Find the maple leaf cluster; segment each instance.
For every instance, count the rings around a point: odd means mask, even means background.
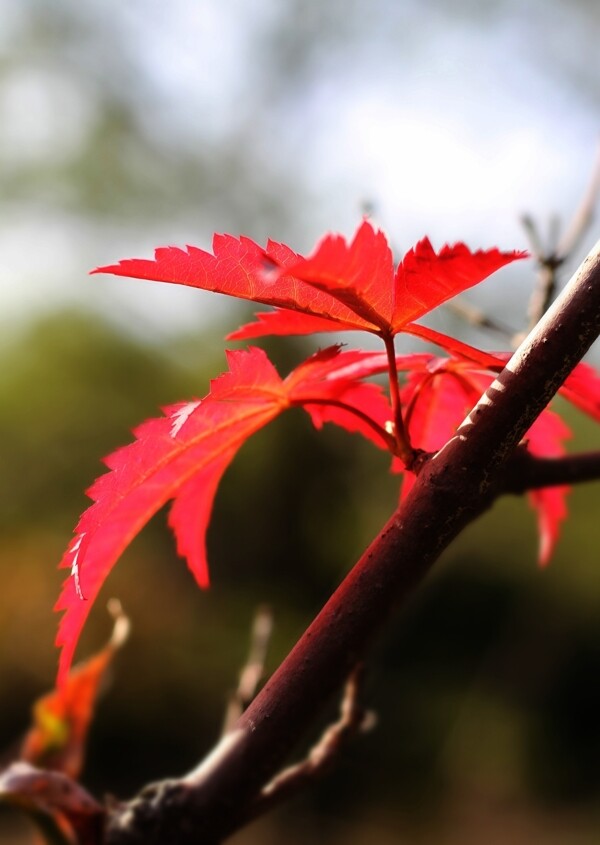
[[[360,434],[391,454],[393,468],[403,474],[402,497],[409,495],[417,455],[441,449],[508,359],[509,353],[488,353],[414,322],[450,298],[475,285],[505,265],[527,256],[525,252],[471,251],[461,243],[435,251],[428,239],[421,240],[395,267],[388,240],[365,219],[351,242],[333,234],[326,237],[309,257],[301,257],[286,246],[269,240],[265,249],[248,239],[216,234],[212,253],[194,247],[157,249],[154,260],[131,259],[93,271],[197,287],[246,299],[273,307],[229,335],[229,339],[362,330],[380,337],[384,351],[345,350],[336,344],[314,354],[282,379],[261,348],[227,351],[228,371],[212,381],[207,396],[165,408],[162,417],[148,420],[134,431],[135,440],[104,459],[109,471],[96,480],[87,493],[94,502],[81,517],[60,565],[71,570],[56,607],[63,612],[56,643],[62,647],[58,683],[66,680],[79,635],[98,592],[125,547],[162,506],[172,500],[169,520],[178,548],[201,587],[209,585],[206,533],[218,484],[234,456],[249,437],[290,407],[303,407],[317,428],[328,422]],[[538,514],[541,563],[548,561],[565,513],[565,486],[529,493]],[[526,438],[531,454],[549,456],[563,455],[568,428],[552,411],[546,410],[531,428]],[[562,388],[564,396],[600,420],[600,380],[588,365],[580,364]],[[449,353],[444,359],[428,353],[396,356],[393,337],[401,331],[433,343]],[[369,379],[383,373],[388,374],[388,390]]]

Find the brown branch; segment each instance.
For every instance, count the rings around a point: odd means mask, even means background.
[[[570,485],[600,480],[600,451],[583,453],[556,458],[542,458],[534,456],[525,449],[519,449],[507,463],[505,472],[502,476],[498,488],[499,492],[519,494],[532,490],[555,486]]]
[[[593,451],[554,458],[545,458],[536,456],[529,452],[525,444],[518,448],[507,461],[494,486],[495,497],[505,494],[520,495],[528,491],[551,487],[570,485],[596,481],[600,481],[600,451]],[[435,453],[422,452],[415,467],[419,471],[421,467],[434,457]]]
[[[533,422],[600,332],[600,247],[599,243],[533,332],[525,340],[451,440],[433,459],[426,463],[410,493],[337,590],[281,666],[211,755],[184,779],[152,785],[109,818],[106,845],[156,845],[167,842],[177,845],[215,845],[239,827],[248,809],[325,702],[338,689],[393,609],[406,599],[451,541],[492,502],[504,465]]]

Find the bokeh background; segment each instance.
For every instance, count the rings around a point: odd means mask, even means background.
[[[283,240],[306,252],[327,229],[351,234],[367,209],[401,252],[425,233],[437,244],[461,239],[473,246],[527,247],[519,215],[531,212],[545,231],[574,212],[589,180],[598,139],[600,6],[590,0],[475,3],[470,0],[171,0],[0,0],[0,748],[9,749],[27,727],[30,704],[54,682],[53,607],[62,577],[55,568],[86,500],[83,491],[101,470],[100,457],[128,440],[130,428],[164,404],[204,394],[210,377],[224,369],[223,335],[250,315],[245,305],[197,291],[87,274],[88,269],[168,243],[209,245],[213,230]],[[550,568],[537,570],[534,517],[523,500],[504,500],[455,543],[409,606],[390,623],[369,660],[368,705],[379,714],[376,729],[354,743],[332,775],[235,838],[236,843],[363,843],[589,845],[600,836],[600,589],[597,523],[600,487],[592,483],[569,496],[570,517]],[[128,795],[150,779],[183,772],[210,748],[219,731],[225,700],[244,661],[253,609],[267,601],[277,620],[268,666],[273,670],[392,509],[398,492],[384,456],[339,431],[316,434],[299,412],[276,423],[246,446],[222,483],[209,537],[214,587],[202,595],[176,555],[162,515],[137,539],[115,570],[104,596],[119,595],[135,627],[97,714],[83,781],[98,794]],[[524,265],[502,271],[468,299],[517,331],[521,326],[535,268]],[[268,350],[283,372],[315,348],[313,341],[270,342]],[[110,625],[100,601],[82,640],[81,656],[103,643]],[[598,428],[568,409],[574,448],[598,448]],[[0,841],[23,845],[33,840],[28,824],[5,812],[0,817]],[[442,311],[434,324],[490,348],[500,343]],[[572,265],[599,234],[592,228]]]

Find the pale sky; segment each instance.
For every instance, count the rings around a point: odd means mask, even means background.
[[[312,61],[292,76],[288,88],[268,76],[260,49],[264,32],[286,6],[272,0],[202,0],[98,2],[91,3],[130,45],[131,77],[148,101],[141,113],[149,134],[166,146],[189,145],[243,135],[268,165],[274,191],[278,191],[278,174],[293,173],[306,188],[310,206],[299,209],[293,248],[307,252],[328,229],[353,234],[365,202],[373,203],[374,217],[401,252],[427,233],[438,247],[445,241],[465,240],[472,247],[526,248],[527,244],[517,216],[527,210],[546,223],[553,212],[567,218],[574,210],[589,178],[599,137],[598,15],[592,7],[537,0],[526,5],[499,2],[494,13],[472,13],[467,2],[456,15],[442,2],[351,2],[348,7],[364,12],[351,26],[344,18],[344,4],[332,2],[329,17],[340,29],[319,39],[317,6],[307,3],[307,28],[316,17],[316,33],[311,36]],[[215,298],[173,287],[86,276],[88,268],[124,257],[149,255],[154,245],[191,242],[208,247],[212,229],[231,231],[226,212],[213,221],[207,212],[202,222],[157,216],[149,226],[66,213],[59,197],[44,196],[42,201],[17,204],[0,215],[0,309],[8,321],[64,302],[116,313],[139,328],[156,326],[162,333],[197,325],[200,313],[211,313]],[[9,169],[28,161],[75,156],[94,118],[88,94],[73,63],[70,76],[62,67],[52,72],[35,55],[0,86],[0,166]],[[17,49],[22,19],[17,0],[0,0],[0,50]],[[502,276],[502,303],[523,277],[520,267]],[[106,73],[110,74],[110,42],[101,27],[94,48],[106,51]],[[254,121],[252,93],[258,89],[265,96]],[[589,247],[599,234],[597,225],[585,242]],[[246,232],[257,237],[281,232]]]

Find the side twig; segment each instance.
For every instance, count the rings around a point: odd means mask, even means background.
[[[257,609],[253,620],[250,638],[250,647],[246,662],[240,673],[237,688],[230,698],[226,710],[222,732],[223,736],[228,733],[255,696],[258,688],[264,677],[265,663],[273,628],[273,616],[270,608],[264,605]]]
[[[547,246],[543,245],[538,226],[530,215],[522,216],[522,223],[528,236],[531,250],[539,266],[538,279],[531,297],[528,310],[529,331],[537,324],[550,305],[556,293],[558,280],[558,271],[570,257],[581,242],[592,222],[600,191],[600,145],[599,145],[593,170],[587,189],[580,204],[561,238],[557,219],[551,221],[550,234]]]
[[[507,464],[505,472],[501,480],[499,488],[502,492],[514,494],[521,494],[527,491],[548,487],[577,484],[587,482],[600,480],[600,451],[582,453],[556,458],[542,458],[534,456],[525,449],[519,449]]]
[[[246,821],[270,811],[273,807],[287,799],[327,772],[334,764],[350,741],[359,732],[370,729],[375,723],[375,714],[365,710],[362,701],[365,674],[364,665],[360,662],[347,680],[340,706],[339,719],[327,728],[304,760],[286,768],[277,775],[262,789],[257,798],[250,806]]]
[[[478,328],[491,331],[506,340],[511,340],[515,334],[513,330],[496,319],[492,318],[479,308],[469,303],[461,297],[457,297],[443,304],[445,308],[464,320],[467,323]]]

